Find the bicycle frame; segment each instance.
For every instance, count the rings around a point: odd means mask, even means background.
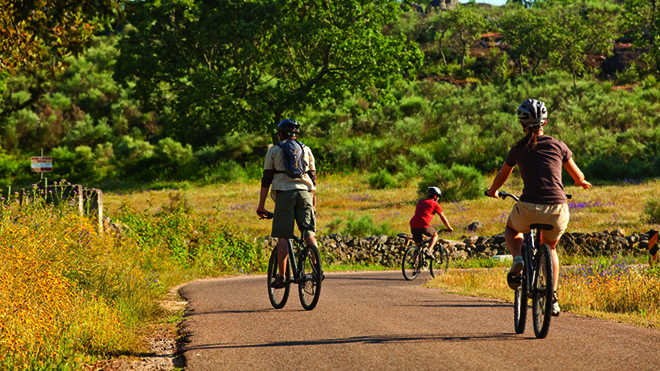
[[[304,257],[302,253],[304,245],[303,239],[293,235],[293,238],[288,240],[288,258],[289,258],[294,277],[293,278],[294,283],[298,283],[301,277],[301,271],[300,267],[302,267]],[[294,242],[297,246],[299,250],[295,251],[293,246]],[[295,260],[297,256],[298,260]]]

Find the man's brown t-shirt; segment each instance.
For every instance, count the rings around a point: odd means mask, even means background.
[[[525,150],[526,139],[512,147],[505,160],[506,164],[511,167],[518,165],[524,184],[523,195],[519,198],[524,202],[551,205],[567,203],[567,199],[562,183],[562,165],[572,157],[572,152],[563,142],[546,135],[537,137],[537,144],[535,148],[528,151]]]

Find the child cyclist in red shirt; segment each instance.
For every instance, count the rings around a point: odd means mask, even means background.
[[[441,220],[449,232],[453,232],[453,228],[451,227],[440,206],[437,201],[441,195],[440,189],[436,187],[428,187],[428,198],[420,200],[417,204],[414,216],[410,220],[411,233],[413,240],[418,248],[421,244],[424,236],[431,237],[431,240],[426,252],[426,255],[431,258],[435,258],[433,255],[433,249],[438,237],[437,232],[434,228],[430,226],[434,216],[434,214],[438,214]]]

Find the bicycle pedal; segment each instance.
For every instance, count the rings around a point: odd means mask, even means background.
[[[521,274],[511,273],[511,272],[507,274],[507,283],[510,288],[514,290],[518,289],[518,288],[522,282],[522,276]]]

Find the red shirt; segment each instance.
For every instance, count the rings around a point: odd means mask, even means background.
[[[417,203],[416,210],[414,216],[410,220],[410,228],[424,228],[429,227],[434,216],[435,213],[439,215],[443,212],[440,206],[436,201],[431,198],[421,200]]]

